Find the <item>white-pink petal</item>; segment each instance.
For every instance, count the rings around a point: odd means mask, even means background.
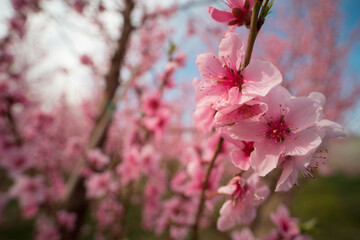
[[[213,7],[209,6],[208,11],[209,12],[211,17],[215,20],[219,22],[228,22],[236,18],[232,15],[231,11],[219,10]]]
[[[314,126],[318,121],[320,117],[320,112],[318,111],[319,105],[318,103],[311,99],[306,97],[295,97],[286,101],[286,105],[289,111],[285,116],[285,120],[286,124],[290,127],[291,131],[295,133],[307,128]]]
[[[294,166],[294,161],[290,159],[284,162],[283,170],[281,175],[277,183],[275,191],[277,192],[280,191],[287,191],[292,188],[292,187],[297,181],[298,173],[298,169],[295,169]]]
[[[250,165],[250,158],[246,156],[245,156],[244,152],[240,149],[234,149],[230,154],[232,162],[235,166],[245,171],[246,171],[249,169]]]
[[[244,45],[241,39],[237,34],[230,32],[228,32],[225,36],[225,37],[221,42],[219,48],[219,57],[222,62],[230,68],[234,70],[235,71],[239,70],[241,60],[244,54]],[[237,60],[240,59],[240,61]]]
[[[263,138],[263,134],[266,130],[266,127],[258,122],[254,122],[250,121],[252,122],[242,122],[229,127],[228,130],[229,135],[231,138],[240,140],[245,141],[251,141],[258,142],[262,140]]]
[[[198,55],[196,60],[196,64],[198,65],[201,76],[205,78],[203,79],[208,79],[219,78],[223,76],[225,72],[224,71],[223,64],[214,54],[210,53],[204,53]]]
[[[242,93],[251,95],[256,96],[264,96],[269,93],[271,89],[282,82],[282,77],[280,72],[272,63],[264,61],[258,60],[253,60],[245,69],[243,73],[244,80],[244,84],[242,86]]]
[[[283,152],[284,148],[283,144],[279,143],[274,143],[270,144],[269,141],[263,141],[261,142],[256,142],[254,145],[255,150],[252,152],[250,158],[251,158],[250,163],[252,168],[257,172],[259,176],[264,176],[266,175],[277,166],[279,159],[281,153]]]
[[[320,145],[322,141],[319,135],[315,132],[311,130],[306,129],[293,136],[288,138],[284,141],[285,147],[285,154],[287,155],[294,156],[298,156],[305,155],[311,152],[314,152],[319,145]]]

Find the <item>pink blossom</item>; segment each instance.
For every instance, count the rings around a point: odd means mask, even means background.
[[[317,123],[320,117],[319,107],[317,103],[310,98],[304,97],[292,97],[284,88],[277,86],[262,100],[268,104],[268,111],[261,117],[259,122],[242,122],[240,124],[229,127],[229,133],[232,138],[246,141],[254,141],[255,150],[251,154],[251,166],[257,171],[260,176],[264,176],[277,166],[280,156],[290,155],[291,156],[301,156],[315,151],[317,147],[321,144],[321,138],[316,132],[310,129]]]
[[[158,183],[166,181],[166,179],[159,180],[159,179],[154,180],[154,178],[153,177],[152,181],[147,183],[145,189],[145,202],[143,210],[143,225],[147,228],[149,229],[154,227],[155,225],[154,219],[159,216],[162,207],[161,200],[162,195],[166,189],[164,185]]]
[[[213,19],[219,22],[227,22],[229,26],[230,25],[235,25],[240,26],[246,24],[244,25],[248,25],[250,24],[251,16],[251,11],[250,11],[253,6],[254,2],[254,0],[227,0],[227,3],[223,2],[232,10],[219,10],[213,7],[209,7],[209,10],[208,8],[210,14]]]
[[[237,104],[238,107],[233,110],[229,112],[217,112],[215,116],[215,123],[217,127],[221,126],[230,125],[234,123],[238,123],[242,121],[255,121],[259,119],[267,110],[268,108],[266,103],[254,100],[252,100],[242,104]]]
[[[312,127],[310,129],[314,131],[321,137],[322,141],[317,150],[303,156],[286,156],[282,158],[283,166],[283,170],[276,187],[276,191],[288,191],[294,184],[298,185],[297,180],[299,171],[304,176],[308,176],[313,177],[313,173],[317,171],[325,162],[327,150],[321,148],[326,144],[328,140],[332,138],[343,137],[345,136],[344,129],[340,125],[336,123],[326,119],[322,119]],[[325,103],[325,98],[322,94],[318,93],[312,93],[308,96],[313,99],[319,103],[318,114],[323,117],[322,107]]]
[[[296,236],[300,234],[300,230],[298,226],[298,220],[295,218],[291,218],[291,217],[288,210],[286,206],[282,205],[280,205],[277,210],[276,213],[271,213],[270,217],[272,221],[275,225],[277,227],[278,231],[283,238],[287,240],[288,239],[292,239]]]
[[[162,109],[161,111],[157,112],[157,115],[149,117],[144,117],[143,122],[147,129],[154,133],[155,137],[155,140],[159,142],[163,137],[165,128],[168,124],[170,116],[170,111],[169,111],[166,109]]]
[[[139,179],[141,175],[140,161],[139,150],[134,145],[130,148],[123,152],[123,160],[116,168],[116,173],[121,176],[121,181],[123,184],[127,184],[131,181]]]
[[[235,166],[241,169],[246,171],[247,170],[250,168],[250,156],[254,149],[254,143],[252,142],[248,142],[242,141],[242,146],[239,148],[232,150],[230,154],[231,158],[232,161]]]
[[[23,210],[24,215],[28,217],[34,216],[38,209],[38,205],[42,203],[46,200],[46,189],[43,182],[43,178],[41,176],[33,177],[23,176],[19,176],[16,180],[15,184],[11,187],[10,192],[10,196],[18,198],[21,206]]]
[[[104,200],[100,202],[98,207],[96,211],[95,210],[95,214],[97,221],[97,227],[101,229],[104,229],[108,227],[113,225],[117,227],[122,227],[118,224],[114,224],[117,220],[122,218],[124,210],[123,207],[119,201],[112,198],[113,197],[108,197],[104,199]]]
[[[217,228],[221,231],[225,231],[233,227],[237,223],[248,224],[254,219],[256,215],[256,211],[255,207],[263,203],[266,198],[269,194],[269,190],[267,186],[259,184],[259,178],[255,173],[247,179],[237,176],[233,177],[229,183],[225,186],[219,188],[218,191],[219,193],[229,195],[231,199],[226,201],[223,205],[220,210],[220,216],[217,222]]]
[[[213,129],[214,125],[214,116],[216,112],[211,106],[203,106],[198,108],[194,111],[193,118],[194,123],[197,129],[202,132],[209,132]]]
[[[139,158],[139,162],[141,166],[139,166],[143,171],[146,174],[150,176],[152,174],[157,173],[158,169],[159,155],[152,145],[149,144],[142,147]]]
[[[101,198],[105,196],[107,194],[112,192],[117,188],[117,184],[116,183],[112,178],[112,176],[111,172],[107,171],[107,172],[96,174],[91,175],[86,181],[87,197],[92,198]]]
[[[76,214],[67,212],[68,211],[60,210],[57,214],[57,219],[58,223],[69,231],[72,231],[74,229],[75,225],[76,218]]]
[[[189,225],[193,223],[194,214],[193,214],[197,207],[197,201],[193,201],[192,199],[186,199],[179,197],[173,197],[170,199],[165,201],[164,204],[163,211],[161,215],[157,220],[157,226],[155,231],[160,234],[168,228],[172,222],[176,223],[179,225],[185,225],[183,226]],[[176,231],[181,229],[177,229],[172,231]]]
[[[190,179],[189,180],[186,184],[185,190],[184,193],[189,196],[199,195],[201,192],[203,184],[203,180],[204,180],[206,174],[205,169],[202,163],[202,161],[198,161],[197,159],[192,160],[187,166],[187,173]],[[210,192],[216,190],[218,182],[219,182],[221,176],[222,170],[222,169],[217,166],[214,167],[211,173],[208,181],[208,185],[206,186],[206,190]]]
[[[144,94],[142,98],[143,103],[142,107],[142,111],[148,116],[155,116],[160,109],[164,106],[164,104],[161,99],[160,93],[159,92],[155,92],[152,94]]]
[[[26,156],[22,149],[14,148],[6,152],[2,158],[0,164],[1,165],[9,171],[10,175],[14,178],[18,176],[28,169],[33,165],[32,161],[29,158],[29,156]]]
[[[240,105],[253,99],[258,96],[264,96],[275,86],[282,82],[282,78],[280,72],[271,63],[258,60],[253,60],[245,70],[241,71],[240,66],[244,53],[243,44],[239,36],[234,33],[228,32],[219,47],[219,58],[213,54],[207,53],[198,55],[197,60],[197,64],[204,81],[200,82],[196,78],[193,83],[196,89],[195,96],[196,103],[198,107],[205,106],[211,106],[216,110],[227,113],[240,107]]]
[[[92,149],[94,150],[90,150],[88,154],[88,162],[90,166],[96,170],[102,170],[108,163],[109,165],[110,160],[108,156],[104,155],[100,149]]]
[[[37,222],[37,231],[35,239],[38,240],[60,240],[61,238],[59,233],[55,226],[51,225],[47,222],[41,221],[41,223]]]
[[[247,228],[243,229],[240,233],[239,231],[235,231],[231,234],[232,238],[232,240],[255,240],[255,238],[252,232],[249,228]]]

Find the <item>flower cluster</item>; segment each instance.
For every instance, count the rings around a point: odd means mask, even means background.
[[[303,233],[302,232],[299,226],[298,219],[290,217],[289,211],[284,205],[280,205],[275,213],[271,213],[270,217],[272,222],[276,227],[266,236],[260,239],[263,240],[281,240],[279,239],[288,240],[311,240],[310,236]],[[256,239],[250,229],[246,228],[240,232],[236,231],[233,232],[232,237],[233,240],[256,240]]]
[[[276,191],[288,191],[297,181],[298,173],[302,172],[306,176],[312,175],[324,161],[323,146],[329,138],[344,136],[343,128],[338,124],[324,118],[323,108],[325,103],[325,98],[321,93],[313,92],[308,97],[298,97],[291,95],[287,89],[281,86],[282,76],[279,70],[269,62],[254,59],[245,69],[241,64],[244,57],[244,44],[238,35],[232,32],[228,32],[220,43],[218,56],[210,53],[200,54],[197,59],[197,64],[203,80],[194,79],[195,97],[198,108],[194,114],[194,120],[196,125],[200,130],[209,131],[216,128],[217,133],[235,146],[230,155],[233,163],[241,171],[253,171],[259,176],[263,177],[276,168],[284,168],[276,187]],[[254,212],[252,206],[259,205],[267,195],[266,191],[248,183],[252,177],[247,180],[237,176],[232,179],[227,187],[220,188],[219,192],[230,195],[231,199],[224,204],[220,212],[221,216],[218,221],[218,229],[223,230],[233,226],[235,218],[240,222],[250,222],[254,217]],[[240,198],[242,204],[237,204]],[[259,190],[263,194],[256,194]]]

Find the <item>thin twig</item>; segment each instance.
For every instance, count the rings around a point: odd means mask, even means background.
[[[211,172],[214,166],[215,161],[217,157],[221,150],[223,143],[224,139],[220,138],[219,140],[212,159],[211,160],[207,170],[205,178],[203,180],[200,200],[197,211],[194,225],[192,227],[192,238],[193,240],[197,240],[198,238],[198,230],[201,217],[204,208],[204,204],[206,199],[206,195],[205,192],[208,186],[208,182],[210,177]]]
[[[243,70],[249,65],[252,53],[253,48],[258,31],[257,30],[257,24],[258,16],[261,5],[261,1],[259,0],[255,0],[255,1],[252,13],[252,17],[250,27],[250,31],[247,44],[246,53],[243,65],[242,66],[242,70]]]

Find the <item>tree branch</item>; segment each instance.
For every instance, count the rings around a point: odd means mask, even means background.
[[[242,69],[243,71],[250,62],[253,48],[258,31],[257,28],[257,24],[258,16],[260,9],[261,5],[261,1],[259,0],[255,0],[254,6],[253,8],[251,22],[250,27],[250,31],[247,43],[246,53],[243,65],[242,64]]]
[[[134,29],[131,22],[131,16],[134,6],[133,0],[125,0],[126,5],[123,14],[124,21],[122,34],[118,42],[116,52],[112,58],[110,67],[108,73],[105,77],[106,86],[104,94],[100,104],[95,127],[94,128],[90,136],[88,144],[88,149],[99,147],[102,147],[106,137],[107,130],[110,124],[115,108],[113,101],[115,93],[121,82],[119,79],[121,70],[123,64],[131,33]],[[83,217],[86,213],[87,205],[85,197],[85,193],[84,180],[81,176],[82,169],[85,163],[85,159],[82,159],[75,167],[75,169],[70,177],[66,191],[62,203],[65,209],[77,213],[82,221],[77,221],[75,230],[69,235],[63,235],[63,239],[76,239],[83,221]]]
[[[197,240],[198,238],[198,230],[201,217],[203,210],[206,197],[205,191],[206,191],[211,172],[214,166],[215,161],[217,157],[221,150],[223,143],[224,139],[220,138],[219,140],[212,159],[211,160],[207,170],[205,178],[203,180],[201,194],[199,205],[197,211],[194,225],[192,227],[192,240]]]

